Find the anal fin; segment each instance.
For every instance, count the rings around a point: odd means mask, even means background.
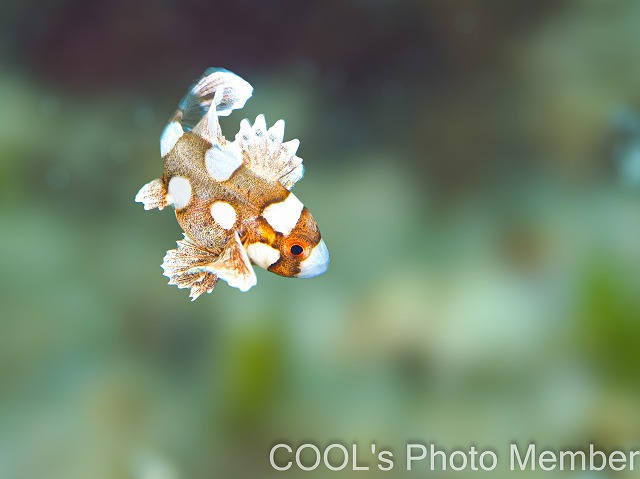
[[[209,251],[198,246],[189,238],[185,236],[185,240],[179,240],[177,243],[178,249],[168,250],[164,258],[162,266],[164,273],[169,279],[169,283],[178,286],[178,288],[190,288],[190,297],[194,300],[204,293],[210,293],[214,288],[218,280],[218,275],[206,268],[216,260],[217,256]]]
[[[197,271],[192,273],[188,272],[173,276],[170,279],[169,284],[173,284],[178,286],[178,288],[190,288],[190,297],[193,301],[201,295],[205,293],[210,293],[214,288],[218,281],[217,275],[208,271]]]

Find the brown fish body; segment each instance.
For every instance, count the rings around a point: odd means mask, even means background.
[[[298,145],[297,139],[283,144],[284,122],[280,121],[267,130],[264,117],[260,114],[252,127],[244,119],[234,142],[229,142],[222,136],[217,117],[243,105],[253,89],[246,82],[228,71],[209,69],[191,89],[165,129],[161,138],[161,151],[164,162],[163,177],[146,184],[135,197],[149,209],[174,204],[177,219],[185,234],[185,239],[178,242],[178,248],[167,253],[163,266],[171,284],[191,288],[191,297],[195,299],[204,292],[211,292],[219,277],[245,292],[257,282],[251,264],[255,264],[283,276],[311,277],[323,273],[328,265],[329,257],[316,223],[307,208],[289,191],[302,176],[302,160],[294,155]]]

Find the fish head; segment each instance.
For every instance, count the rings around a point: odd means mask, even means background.
[[[305,206],[290,192],[285,200],[271,205],[265,209],[262,215],[265,223],[264,228],[271,232],[261,235],[260,241],[249,244],[247,250],[249,257],[255,264],[281,276],[289,277],[310,278],[326,273],[330,261],[328,249],[321,235],[316,221]]]
[[[304,278],[311,278],[322,274],[326,272],[328,268],[330,260],[328,249],[324,241],[319,235],[316,237],[297,232],[291,234],[283,239],[280,246],[280,260],[267,269],[282,276]]]

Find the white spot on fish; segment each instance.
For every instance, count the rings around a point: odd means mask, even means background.
[[[250,259],[257,265],[265,269],[266,269],[280,259],[280,252],[276,249],[264,243],[257,242],[255,243],[251,243],[247,248],[247,252]]]
[[[170,179],[168,186],[168,192],[176,209],[184,208],[190,202],[191,196],[191,185],[188,179],[179,176],[175,176]]]
[[[161,136],[160,143],[161,157],[163,157],[171,151],[177,142],[179,138],[183,135],[184,131],[180,123],[174,121],[168,124],[165,128]]]
[[[296,225],[299,219],[304,206],[295,195],[290,193],[284,201],[277,203],[272,203],[265,208],[262,215],[266,220],[276,231],[286,235],[290,233]]]
[[[226,229],[231,229],[235,223],[237,218],[236,212],[232,205],[225,202],[219,201],[213,203],[210,208],[212,217],[216,223]]]
[[[229,143],[223,146],[218,144],[213,145],[205,154],[205,162],[208,173],[217,181],[225,181],[229,179],[235,171],[239,168],[242,163],[242,156],[239,149],[235,143]]]

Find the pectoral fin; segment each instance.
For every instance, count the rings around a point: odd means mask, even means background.
[[[207,269],[217,274],[219,278],[225,280],[230,286],[235,287],[245,292],[256,284],[257,280],[246,251],[241,242],[238,233],[234,230],[234,235],[221,255],[214,263],[207,267]]]
[[[157,208],[161,210],[166,207],[169,203],[167,195],[167,190],[162,180],[160,179],[155,179],[142,187],[137,194],[135,198],[135,201],[143,204],[145,210]]]

